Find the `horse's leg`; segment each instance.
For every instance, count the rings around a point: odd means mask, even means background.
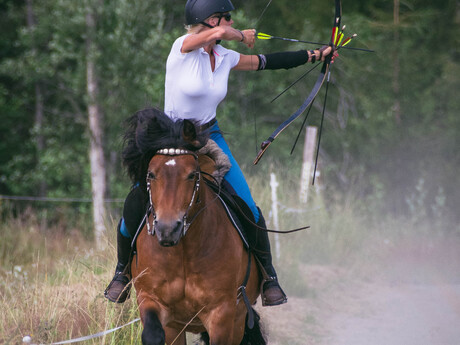
[[[186,345],[186,331],[182,332],[179,336],[180,331],[168,327],[164,327],[166,339],[166,344],[171,345],[171,344],[178,345]]]
[[[231,303],[225,303],[216,308],[209,313],[205,319],[206,328],[209,334],[210,340],[210,345],[234,345],[234,321],[236,310],[236,306]]]
[[[152,308],[147,308],[141,311],[143,324],[144,328],[142,334],[142,345],[165,345],[165,333],[157,315],[156,311]]]

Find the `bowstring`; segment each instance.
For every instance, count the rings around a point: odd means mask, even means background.
[[[258,149],[258,141],[257,122],[257,116],[255,111],[254,114],[254,128],[255,146],[255,151],[257,155]],[[267,4],[262,11],[262,12],[254,24],[253,27],[256,28],[258,24],[264,15],[268,8],[271,4],[273,0],[269,0]]]
[[[255,29],[257,25],[265,13],[268,8],[272,2],[274,0],[269,0],[267,4],[263,10],[261,14],[258,18],[253,26],[254,26]]]

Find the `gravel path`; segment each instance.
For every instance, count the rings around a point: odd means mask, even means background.
[[[307,265],[301,267],[296,285],[305,284],[305,297],[295,297],[289,294],[289,282],[285,282],[289,298],[288,304],[279,307],[265,308],[258,307],[267,330],[270,345],[460,345],[460,239],[456,237],[452,240],[428,241],[423,239],[399,242],[388,250],[385,255],[379,257],[378,264],[367,262],[363,259],[359,267]]]
[[[379,286],[371,283],[360,289],[359,297],[355,300],[353,309],[343,310],[339,307],[328,322],[329,329],[333,330],[332,335],[325,343],[333,345],[427,345],[460,345],[460,285],[411,285],[407,284],[388,286]]]

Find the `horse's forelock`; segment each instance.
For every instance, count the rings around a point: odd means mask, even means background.
[[[183,134],[184,121],[174,121],[167,116],[164,112],[154,108],[147,108],[137,112],[126,121],[126,130],[124,138],[123,159],[123,163],[127,170],[130,177],[134,182],[138,182],[145,177],[147,167],[150,160],[157,151],[164,148],[182,148],[195,151],[204,146],[209,136],[209,132],[197,133],[194,141],[187,141]],[[197,128],[196,123],[190,122]]]

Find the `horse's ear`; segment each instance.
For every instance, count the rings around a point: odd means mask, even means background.
[[[183,138],[185,142],[192,144],[194,146],[196,146],[197,141],[197,137],[196,128],[193,122],[187,119],[183,120],[182,133]]]

